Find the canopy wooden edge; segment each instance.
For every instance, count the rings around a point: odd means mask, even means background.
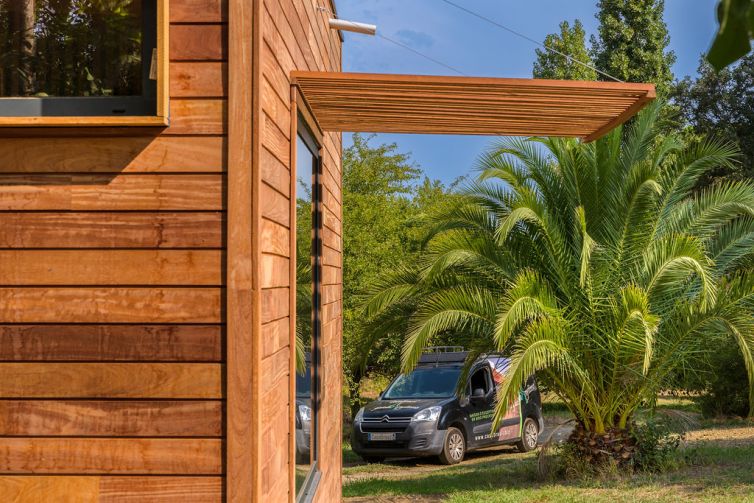
[[[479,86],[509,86],[513,88],[520,86],[530,88],[540,88],[544,91],[564,90],[585,91],[622,91],[638,95],[633,103],[619,114],[589,134],[581,135],[582,139],[588,142],[597,140],[628,120],[656,97],[655,85],[646,83],[627,83],[615,82],[509,78],[417,75],[356,73],[309,71],[291,71],[291,84],[296,86],[305,97],[305,85],[299,81],[326,79],[337,85],[337,82],[369,81],[373,82],[458,86],[470,85]]]

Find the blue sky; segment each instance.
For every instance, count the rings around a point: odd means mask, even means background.
[[[536,45],[482,21],[438,0],[336,0],[339,17],[348,20],[376,24],[380,32],[469,75],[504,77],[530,77]],[[454,0],[462,5],[541,42],[548,33],[556,32],[562,20],[581,19],[589,36],[597,31],[596,0]],[[412,153],[412,158],[431,177],[448,182],[471,171],[477,155],[493,140],[488,137],[380,134],[374,141],[398,143],[400,150]],[[676,78],[696,74],[700,55],[708,48],[716,29],[715,14],[716,0],[666,0],[665,18],[671,37],[670,48],[676,52],[677,62],[673,68]],[[377,37],[346,32],[343,54],[343,71],[412,74],[453,74],[449,70]],[[350,134],[344,134],[344,145],[350,144]]]

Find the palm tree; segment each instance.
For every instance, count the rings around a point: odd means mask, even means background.
[[[631,419],[641,403],[650,403],[678,369],[695,364],[711,338],[724,335],[743,353],[750,382],[754,384],[754,275],[751,268],[754,255],[754,184],[732,181],[697,190],[697,182],[707,171],[732,165],[737,151],[727,143],[708,139],[686,147],[676,135],[657,136],[658,104],[641,114],[628,131],[617,130],[595,143],[555,138],[503,139],[480,158],[481,176],[466,189],[462,204],[440,217],[426,247],[425,260],[413,270],[394,272],[375,288],[364,309],[377,328],[390,325],[385,321],[410,311],[402,357],[404,372],[414,367],[424,347],[449,333],[478,353],[497,349],[511,354],[509,377],[499,391],[496,425],[528,376],[535,372],[546,379],[577,419],[585,457],[604,458],[605,450],[588,447],[596,437],[623,445],[612,457],[631,458]],[[750,403],[754,404],[754,386],[750,387]]]

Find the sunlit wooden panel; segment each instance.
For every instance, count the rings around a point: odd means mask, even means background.
[[[386,132],[401,133],[491,135],[533,135],[579,137],[589,141],[599,138],[630,118],[656,96],[653,84],[579,81],[371,74],[294,71],[291,75],[293,82],[301,90],[323,130],[330,131]]]

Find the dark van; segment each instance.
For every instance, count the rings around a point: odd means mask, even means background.
[[[368,404],[359,411],[354,419],[351,441],[353,450],[368,462],[377,462],[389,457],[438,456],[443,464],[458,464],[468,451],[499,445],[515,444],[522,453],[535,449],[543,426],[540,394],[534,377],[529,378],[517,401],[509,409],[500,426],[493,433],[492,426],[498,388],[506,377],[509,359],[499,354],[489,354],[479,357],[470,368],[465,386],[458,386],[468,353],[458,348],[432,348],[422,355],[414,372],[397,376],[378,399]]]

